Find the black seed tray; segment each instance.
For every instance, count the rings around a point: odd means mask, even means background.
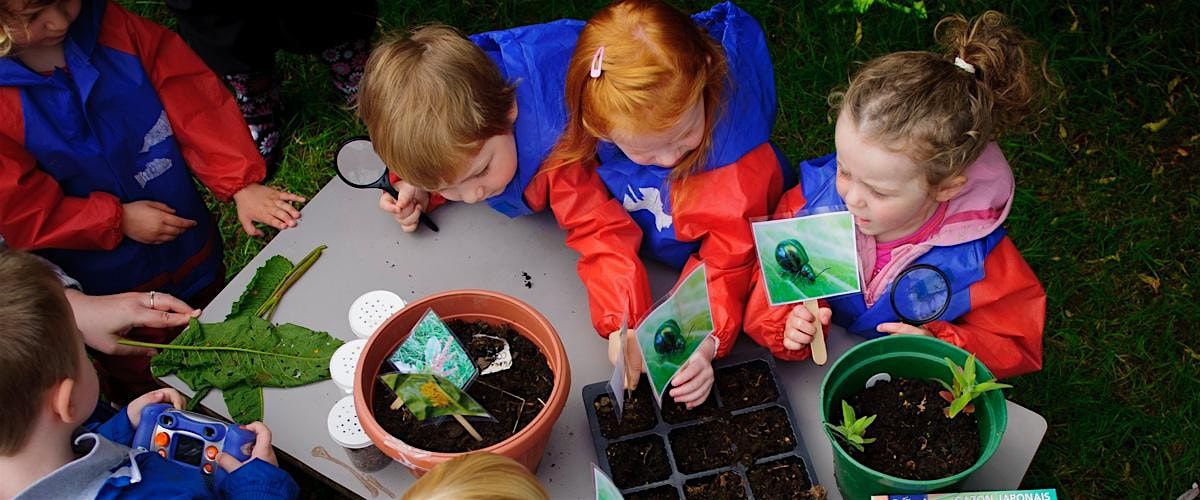
[[[594,402],[602,395],[609,395],[608,381],[586,385],[582,391],[586,413],[599,467],[612,477],[612,471],[606,451],[613,443],[623,443],[656,435],[665,447],[670,473],[668,478],[640,485],[632,485],[621,489],[624,495],[674,492],[677,498],[684,498],[684,484],[690,480],[702,479],[730,470],[735,471],[741,478],[747,499],[756,499],[751,488],[747,472],[750,467],[790,457],[802,460],[808,480],[811,484],[815,474],[806,448],[797,431],[798,425],[784,387],[780,382],[773,357],[763,349],[733,355],[714,361],[714,372],[719,375],[726,368],[751,367],[753,363],[766,363],[777,391],[775,399],[740,408],[743,402],[722,400],[719,380],[715,381],[708,400],[702,406],[716,405],[715,411],[711,408],[698,419],[679,421],[673,424],[664,421],[662,408],[654,407],[655,423],[648,429],[608,438],[602,434]],[[735,449],[734,463],[688,473],[681,471],[670,440],[672,432],[708,422],[723,416],[731,421],[741,415],[778,407],[785,412],[792,431],[794,446],[789,450],[755,459],[750,463],[742,463],[738,456],[742,450]],[[668,395],[664,394],[664,404],[672,405]],[[736,434],[743,429],[731,429]],[[650,439],[639,442],[647,443],[655,440]],[[644,374],[641,383],[646,383]]]

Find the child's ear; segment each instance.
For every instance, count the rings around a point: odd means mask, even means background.
[[[72,378],[65,378],[50,387],[47,391],[47,399],[49,403],[51,413],[56,420],[63,422],[75,422],[74,414],[78,411],[75,407],[73,400],[73,393],[75,390],[76,380]]]
[[[939,184],[934,191],[934,196],[937,202],[944,202],[954,198],[960,193],[965,186],[966,180],[966,176],[962,175],[957,175],[946,180]]]
[[[515,121],[518,115],[518,107],[514,99],[514,102],[508,114],[508,119],[510,120],[510,124],[515,124]]]

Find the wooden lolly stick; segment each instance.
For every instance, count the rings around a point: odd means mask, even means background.
[[[816,318],[814,324],[816,331],[810,346],[813,362],[818,365],[824,365],[827,361],[827,350],[823,333],[823,328],[820,320],[818,304],[817,300],[807,300],[802,303],[808,311]]]
[[[477,441],[482,441],[482,437],[468,422],[464,417],[456,413],[452,414],[452,415],[465,430]]]

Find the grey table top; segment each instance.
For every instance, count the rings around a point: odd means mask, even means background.
[[[549,441],[538,475],[553,498],[592,498],[590,465],[595,459],[581,395],[582,386],[609,378],[612,368],[607,362],[605,342],[591,330],[585,291],[575,272],[576,253],[564,245],[565,234],[548,214],[510,219],[486,207],[452,203],[432,214],[442,230],[436,234],[423,227],[416,233],[404,234],[390,217],[377,209],[378,191],[353,190],[334,178],[305,206],[299,227],[281,232],[231,282],[205,310],[200,321],[220,321],[261,264],[271,255],[282,255],[295,262],[321,243],[329,246],[322,257],[287,294],[272,319],[278,323],[296,323],[347,340],[355,339],[346,317],[352,301],[364,292],[380,289],[391,290],[407,300],[450,289],[479,288],[503,292],[531,304],[550,320],[560,334],[570,359],[572,374],[570,397]],[[277,450],[301,462],[312,471],[358,495],[370,498],[368,490],[351,473],[330,461],[311,456],[314,446],[323,446],[338,458],[346,458],[326,431],[326,417],[331,406],[345,394],[329,380],[297,388],[264,390],[265,422],[271,429]],[[1018,486],[1046,429],[1045,419],[1009,401],[1009,428],[995,457],[967,483],[969,490],[1012,489]],[[800,431],[814,462],[819,482],[833,486],[832,450],[821,430],[816,405],[819,384],[825,368],[806,363],[780,363],[781,375],[800,422]],[[401,465],[393,464],[371,476],[398,496],[415,480]],[[666,292],[674,282],[675,274],[665,267],[650,266],[651,283],[656,295]],[[830,333],[831,361],[858,340],[837,329]],[[218,390],[201,401],[206,408],[227,417],[228,411]],[[163,381],[187,394],[193,394],[178,378],[169,375]],[[532,287],[527,287],[523,273],[529,274]]]

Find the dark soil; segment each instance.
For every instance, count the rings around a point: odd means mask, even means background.
[[[612,480],[618,488],[625,489],[663,480],[669,477],[671,473],[671,469],[667,459],[666,450],[661,438],[655,434],[609,444],[605,452],[610,467]]]
[[[684,494],[686,499],[707,500],[742,499],[747,498],[742,477],[736,471],[726,471],[719,474],[690,480],[684,483]]]
[[[960,413],[953,419],[946,418],[942,410],[950,404],[937,394],[944,389],[935,382],[923,380],[899,379],[892,382],[881,382],[848,399],[857,416],[879,415],[866,432],[866,437],[878,439],[873,443],[865,445],[865,453],[843,446],[855,459],[879,472],[907,479],[928,480],[943,478],[956,474],[972,466],[980,456],[980,441],[978,424],[975,415]]]
[[[688,410],[684,404],[676,403],[670,399],[670,395],[664,396],[663,404],[661,408],[662,419],[669,424],[675,424],[708,418],[722,413],[726,414],[729,412],[721,412],[718,408],[714,393],[711,390],[708,398],[700,405],[692,409]]]
[[[615,403],[609,394],[602,394],[595,399],[592,404],[596,413],[601,433],[604,437],[610,439],[627,435],[653,428],[657,423],[654,408],[654,401],[647,378],[643,376],[635,390],[625,398],[621,420],[617,419]]]
[[[721,467],[732,465],[735,459],[734,438],[729,434],[739,431],[730,428],[729,422],[724,419],[718,419],[703,423],[671,431],[669,437],[678,469],[685,474],[690,474]]]
[[[679,500],[680,496],[676,488],[671,485],[664,485],[632,493],[623,494],[624,500]]]
[[[747,472],[751,490],[756,499],[767,500],[783,500],[809,498],[807,491],[811,485],[803,462],[800,458],[793,456],[751,467]]]
[[[779,396],[769,365],[764,361],[758,360],[716,370],[716,376],[715,385],[725,407],[730,411],[736,410],[775,401]]]
[[[486,364],[499,349],[499,344],[493,339],[474,336],[480,334],[503,338],[509,343],[513,362],[511,369],[479,376],[465,391],[479,402],[497,420],[493,422],[479,419],[467,418],[484,439],[478,442],[468,434],[457,421],[448,417],[418,422],[406,408],[392,411],[389,407],[395,399],[394,393],[377,379],[372,407],[373,416],[384,430],[408,444],[424,450],[442,452],[460,452],[480,449],[500,442],[521,430],[540,413],[553,388],[553,376],[545,357],[535,345],[507,325],[495,326],[479,321],[471,322],[452,320],[446,323],[478,365],[481,361]],[[379,373],[392,371],[390,362],[385,361]]]
[[[733,417],[731,427],[737,434],[738,449],[740,456],[739,461],[748,465],[753,463],[757,459],[792,451],[796,445],[795,435],[785,411],[782,407],[773,406],[762,410]]]

